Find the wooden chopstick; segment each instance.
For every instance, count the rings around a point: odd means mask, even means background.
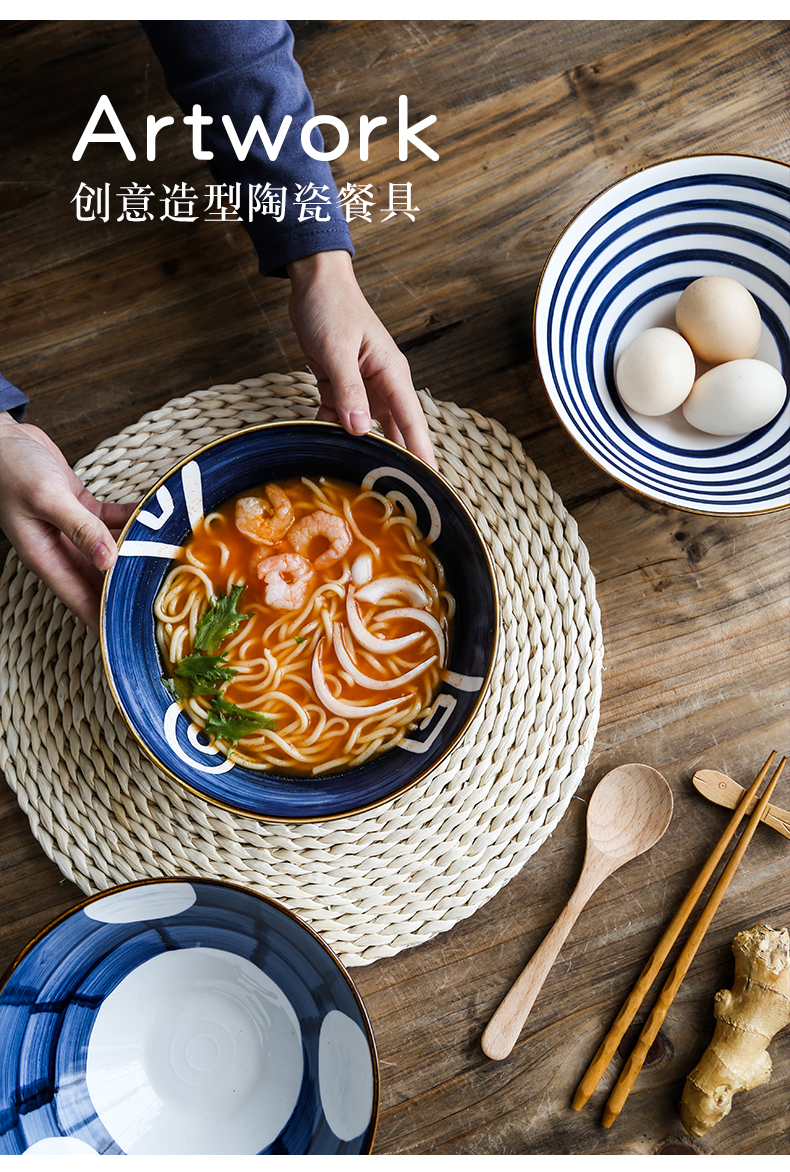
[[[605,1127],[610,1127],[620,1113],[660,1027],[710,924],[761,818],[787,759],[783,757],[771,780],[764,791],[707,902],[696,924],[671,972],[632,1052],[623,1068],[606,1105],[602,1122]]]
[[[572,1105],[575,1110],[580,1110],[592,1095],[625,1033],[709,880],[765,777],[776,754],[772,751],[752,785],[742,798],[723,833],[666,930],[586,1071],[576,1091]]]

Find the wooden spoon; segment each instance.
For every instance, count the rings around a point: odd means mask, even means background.
[[[560,949],[582,909],[600,884],[626,862],[645,852],[659,841],[669,825],[673,808],[672,793],[665,779],[656,770],[641,764],[628,764],[614,769],[601,779],[590,798],[587,816],[587,844],[583,868],[576,886],[565,908],[494,1014],[482,1036],[482,1049],[488,1057],[499,1060],[507,1056],[517,1041],[524,1023]]]

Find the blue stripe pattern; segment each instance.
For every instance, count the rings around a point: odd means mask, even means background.
[[[619,399],[614,380],[615,359],[630,339],[650,325],[672,325],[674,305],[683,289],[700,275],[725,274],[743,283],[756,299],[763,321],[763,337],[758,357],[776,367],[790,384],[790,168],[779,162],[742,156],[708,155],[668,161],[632,175],[601,194],[570,223],[550,255],[538,289],[534,319],[536,358],[549,398],[570,435],[589,456],[620,483],[670,506],[713,514],[756,513],[790,505],[790,401],[770,423],[741,437],[711,437],[695,431],[676,412],[672,418],[657,421],[634,414]]]

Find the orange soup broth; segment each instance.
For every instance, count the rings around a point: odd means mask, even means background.
[[[442,675],[438,657],[422,675],[392,691],[372,690],[352,679],[339,662],[332,641],[332,623],[342,623],[349,649],[352,641],[346,617],[345,586],[357,557],[370,553],[374,577],[403,576],[418,581],[430,598],[429,612],[441,623],[448,648],[453,606],[438,559],[396,505],[386,528],[381,525],[390,503],[376,493],[360,498],[360,487],[337,481],[316,483],[321,495],[299,480],[277,481],[292,501],[295,521],[319,509],[343,516],[343,498],[353,505],[352,545],[339,561],[322,570],[313,564],[330,543],[322,536],[315,537],[302,552],[313,565],[313,578],[302,609],[280,610],[267,605],[265,583],[257,577],[256,558],[295,552],[286,537],[273,545],[260,546],[238,530],[235,521],[236,496],[199,523],[177,561],[199,566],[211,580],[215,594],[228,594],[235,584],[245,585],[238,603],[239,612],[251,615],[220,645],[229,666],[244,669],[222,691],[223,698],[276,719],[278,738],[309,744],[308,761],[300,761],[281,749],[272,736],[259,732],[242,737],[230,754],[242,763],[292,773],[311,774],[348,756],[349,747],[356,752],[374,743],[372,756],[398,742],[428,710]],[[396,677],[438,653],[435,637],[412,619],[394,617],[377,626],[372,612],[412,606],[402,598],[377,606],[359,601],[357,605],[364,624],[391,640],[421,630],[420,638],[406,649],[380,656],[359,647],[354,653],[359,670],[378,681]],[[311,664],[319,642],[324,675],[332,691],[351,705],[374,705],[395,695],[408,698],[391,712],[351,719],[328,712],[316,697],[311,678]],[[195,621],[210,602],[206,595],[192,616],[193,631],[181,647],[181,656],[191,652]],[[203,697],[183,702],[189,713],[200,718]],[[265,485],[238,495],[264,497]],[[267,651],[278,661],[275,674],[269,670]],[[184,597],[196,580],[190,575],[182,590]],[[180,608],[177,601],[169,609],[176,614]],[[307,716],[307,729],[298,728]]]

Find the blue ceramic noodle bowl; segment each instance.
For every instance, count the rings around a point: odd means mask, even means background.
[[[494,658],[498,626],[498,607],[492,561],[475,523],[449,484],[421,461],[391,442],[371,436],[353,438],[337,425],[313,422],[273,423],[232,434],[201,449],[168,473],[141,503],[122,536],[118,560],[106,578],[102,602],[101,640],[106,671],[117,705],[142,747],[164,771],[209,801],[269,820],[307,821],[338,817],[369,808],[395,797],[433,769],[462,736],[484,695]],[[426,725],[413,728],[399,745],[355,767],[310,778],[258,770],[228,760],[189,719],[161,682],[164,670],[155,635],[154,601],[176,554],[202,516],[248,487],[304,475],[314,479],[323,476],[371,487],[414,511],[420,528],[442,563],[457,606],[448,663]]]

